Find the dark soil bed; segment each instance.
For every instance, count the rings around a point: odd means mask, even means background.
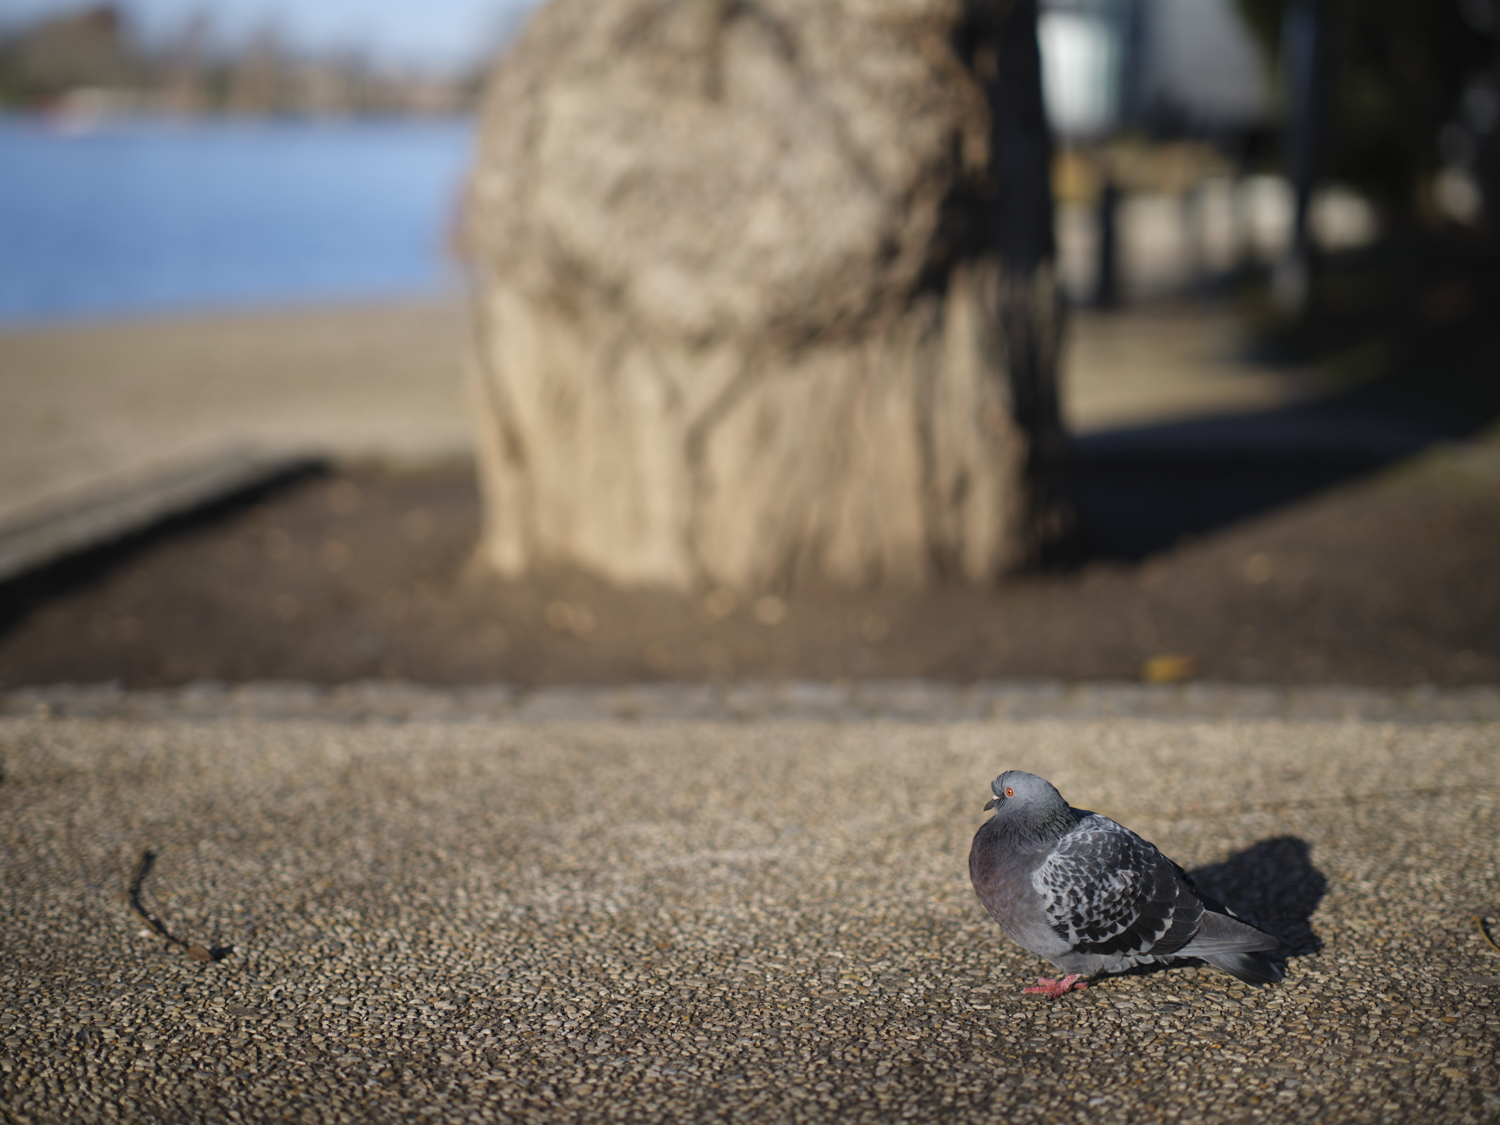
[[[1093,542],[1088,559],[1065,571],[1008,580],[989,589],[950,589],[919,595],[792,591],[784,600],[619,591],[573,573],[502,584],[473,573],[479,511],[471,467],[462,464],[411,474],[359,469],[311,476],[0,588],[0,684],[116,681],[131,687],[199,681],[396,679],[429,684],[927,678],[955,681],[1022,678],[1137,679],[1144,675],[1282,684],[1447,685],[1500,682],[1500,446],[1479,441],[1331,485],[1320,470],[1268,472],[1252,466],[1210,493],[1238,498],[1226,525],[1204,517],[1176,526],[1159,467],[1134,477],[1108,465],[1079,476],[1080,496],[1093,498],[1095,527],[1155,528],[1149,541]],[[1271,508],[1242,500],[1257,481],[1269,482]],[[1202,491],[1204,473],[1177,467],[1173,476]],[[1200,531],[1162,548],[1183,529]]]

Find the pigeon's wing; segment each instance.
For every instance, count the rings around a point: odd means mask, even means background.
[[[1077,952],[1120,957],[1170,955],[1192,940],[1204,908],[1192,891],[1181,869],[1151,844],[1108,818],[1088,813],[1031,876],[1051,928]]]

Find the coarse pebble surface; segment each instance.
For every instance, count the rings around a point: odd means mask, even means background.
[[[1327,709],[1292,718],[1221,693],[1208,711],[1047,709],[988,718],[930,708],[919,717],[594,718],[478,717],[433,692],[433,717],[194,712],[189,704],[131,712],[128,696],[91,714],[13,696],[0,702],[0,1119],[16,1122],[775,1121],[1500,1121],[1500,956],[1483,935],[1500,929],[1500,721],[1419,708],[1395,719]],[[1194,965],[1105,978],[1056,1002],[1018,992],[1049,967],[1009,942],[983,913],[968,884],[965,857],[993,776],[1020,767],[1052,779],[1073,804],[1109,814],[1154,841],[1209,889],[1286,940],[1287,980],[1262,990]],[[129,890],[148,848],[157,850],[140,899],[183,944],[168,943],[131,909]]]

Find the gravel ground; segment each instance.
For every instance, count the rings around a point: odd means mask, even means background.
[[[929,707],[920,720],[795,718],[769,707],[757,719],[481,720],[436,692],[423,719],[361,718],[358,709],[205,708],[186,696],[133,711],[126,695],[70,712],[63,694],[0,699],[0,826],[5,876],[0,886],[0,1117],[12,1121],[804,1120],[875,1121],[1493,1121],[1500,1117],[1500,957],[1474,919],[1500,929],[1500,721],[1442,718],[1443,704],[1393,706],[1385,719],[1335,699],[1301,719],[1267,712],[1264,693],[1154,715],[1141,694],[1100,692],[1095,713],[1037,695],[1025,717],[978,719]],[[1256,991],[1208,968],[1187,966],[1110,978],[1057,1002],[1018,993],[1044,965],[1005,940],[969,890],[964,860],[991,777],[1007,766],[1042,773],[1076,804],[1113,815],[1160,845],[1212,891],[1283,936],[1292,955],[1284,984]],[[128,893],[147,848],[158,850],[140,899],[184,945],[169,944],[132,911]]]

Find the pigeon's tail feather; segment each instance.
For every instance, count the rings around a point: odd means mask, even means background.
[[[1263,954],[1279,947],[1278,939],[1235,917],[1209,910],[1202,914],[1199,931],[1181,953],[1196,956],[1248,984],[1256,985],[1276,983],[1283,979],[1284,971]]]
[[[1209,959],[1216,955],[1276,950],[1280,944],[1278,939],[1237,918],[1206,909],[1200,917],[1198,929],[1192,940],[1178,951],[1182,954]]]
[[[1237,953],[1225,953],[1203,956],[1203,960],[1242,981],[1251,985],[1275,984],[1284,978],[1284,969],[1259,952],[1241,952]]]

